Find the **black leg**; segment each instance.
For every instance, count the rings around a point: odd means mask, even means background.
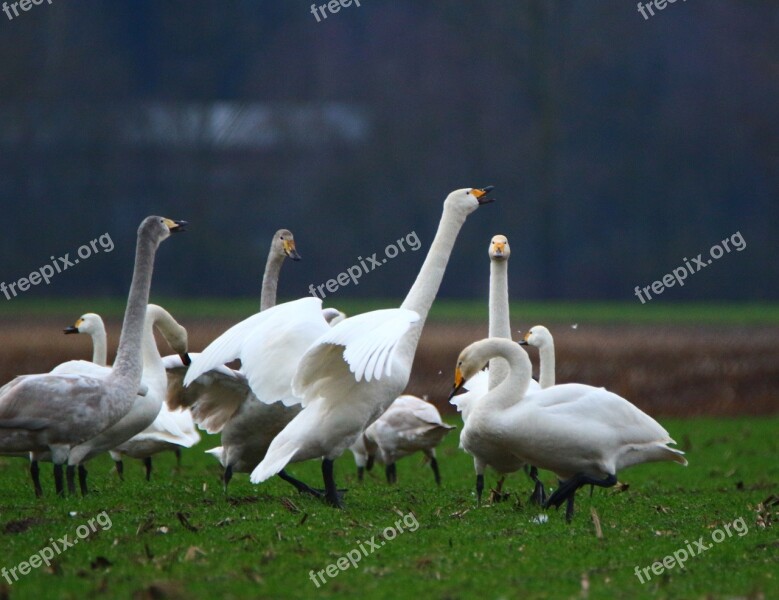
[[[333,470],[334,464],[332,460],[327,459],[323,459],[322,470],[323,478],[325,486],[325,501],[334,507],[343,509],[343,504],[341,501],[341,495],[338,490],[335,483]]]
[[[30,465],[30,473],[33,483],[36,497],[40,498],[43,494],[42,489],[40,482],[39,471],[39,465],[37,460],[31,460]]]
[[[603,487],[611,487],[617,483],[617,479],[615,475],[611,474],[601,480],[585,474],[581,473],[573,476],[560,484],[558,488],[549,498],[545,503],[545,507],[554,506],[557,508],[564,502],[569,500],[566,513],[572,515],[573,509],[573,497],[578,489],[583,486],[588,484]]]
[[[83,465],[79,465],[78,467],[79,483],[82,496],[86,496],[88,494],[87,479],[87,470]]]
[[[143,462],[145,466],[146,472],[146,481],[150,481],[152,469],[152,461],[151,457],[147,457],[143,459]]]
[[[120,480],[123,481],[124,479],[123,474],[124,468],[123,461],[119,460],[115,462],[115,468]]]
[[[566,523],[571,523],[574,512],[574,501],[575,495],[573,494],[568,497],[566,507]]]
[[[484,488],[484,474],[477,474],[476,481],[477,503],[480,504],[481,502],[482,493]]]
[[[375,461],[375,455],[369,455],[368,458],[366,466],[366,470],[369,471],[372,469]]]
[[[396,470],[396,466],[395,462],[390,464],[386,465],[385,470],[387,481],[390,484],[394,484],[397,480]]]
[[[75,482],[75,466],[69,465],[66,468],[66,476],[68,492],[69,495],[76,495]]]
[[[223,477],[224,491],[226,495],[227,493],[229,483],[232,478],[233,474],[233,469],[231,465],[228,465],[224,471]]]
[[[277,473],[280,478],[294,486],[300,493],[306,493],[314,496],[320,498],[323,496],[322,492],[311,487],[290,475],[284,470]]]
[[[538,478],[538,471],[536,467],[532,466],[531,465],[529,473],[530,478],[535,482],[534,490],[531,494],[529,501],[532,504],[543,506],[546,500],[546,496],[543,484]]]
[[[361,466],[357,468],[357,474],[359,483],[360,482],[362,482],[364,478],[364,474],[365,468]]]
[[[62,468],[62,464],[54,464],[53,470],[54,474],[55,484],[55,488],[56,494],[60,497],[64,497],[63,475]]]
[[[430,460],[431,467],[433,471],[436,484],[440,487],[441,479],[439,469],[437,461],[435,457],[431,457],[431,462]]]
[[[174,450],[174,452],[177,463],[177,468],[179,468],[180,470],[181,465],[182,453],[180,448],[178,448]]]

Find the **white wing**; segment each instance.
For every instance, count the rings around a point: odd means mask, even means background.
[[[304,399],[304,406],[317,395],[320,387],[317,383],[331,377],[336,377],[345,365],[353,375],[355,382],[376,380],[392,375],[392,364],[398,344],[413,323],[419,320],[419,315],[411,310],[396,308],[369,312],[349,318],[339,323],[316,340],[306,352],[301,361],[292,383],[293,394]]]
[[[290,383],[300,360],[309,345],[330,328],[321,313],[321,300],[317,298],[305,298],[282,304],[259,313],[234,326],[211,343],[191,364],[184,379],[184,386],[189,385],[201,375],[238,357],[242,364],[241,370],[246,376],[252,390],[263,402],[272,403],[281,400],[288,401],[291,395]]]

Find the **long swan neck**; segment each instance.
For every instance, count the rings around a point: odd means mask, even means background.
[[[511,332],[509,312],[507,264],[505,260],[500,261],[492,260],[490,266],[489,313],[489,337],[511,339]],[[503,358],[495,358],[490,361],[488,390],[494,388],[505,378],[508,372],[508,364]]]
[[[508,372],[506,376],[495,388],[490,390],[476,405],[475,410],[488,411],[504,410],[514,405],[523,398],[527,391],[531,376],[531,363],[528,355],[520,346],[509,340],[491,338],[484,349],[490,359],[501,358],[505,360],[508,367]]]
[[[105,327],[101,326],[91,333],[93,345],[93,351],[92,362],[100,366],[107,366],[107,337]]]
[[[539,372],[539,383],[542,388],[547,388],[555,385],[555,352],[553,343],[549,343],[539,350],[539,359],[540,363]]]
[[[278,280],[280,272],[285,256],[276,252],[273,243],[267,260],[262,283],[260,312],[276,305]]]
[[[112,370],[111,376],[115,378],[127,378],[135,387],[140,384],[142,371],[141,350],[141,342],[151,282],[156,244],[139,232],[136,250],[134,269],[116,357]]]
[[[156,380],[166,380],[165,368],[158,348],[154,334],[154,328],[158,320],[156,315],[147,312],[143,327],[141,349],[142,364],[144,382],[149,375]]]
[[[458,234],[465,220],[465,216],[461,216],[445,207],[434,239],[423,264],[414,283],[401,306],[401,308],[412,310],[420,314],[420,320],[414,324],[420,333],[439,288]]]

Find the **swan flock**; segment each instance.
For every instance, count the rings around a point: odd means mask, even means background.
[[[221,437],[221,445],[207,450],[222,465],[225,494],[234,473],[247,473],[254,485],[276,477],[332,506],[344,508],[344,491],[336,483],[334,461],[349,448],[354,456],[360,483],[376,461],[384,465],[387,484],[397,484],[396,461],[420,452],[431,466],[436,484],[442,483],[435,447],[456,427],[446,423],[430,401],[405,394],[420,337],[459,233],[469,215],[492,200],[490,187],[457,189],[446,197],[438,228],[414,283],[399,306],[348,316],[311,295],[277,305],[277,286],[284,261],[301,261],[292,232],[281,228],[273,236],[263,277],[258,312],[229,328],[200,352],[189,352],[187,332],[164,308],[149,303],[155,255],[162,241],[186,228],[187,222],[152,216],[144,219],[138,230],[134,267],[115,361],[109,366],[106,330],[100,315],[87,312],[63,332],[89,335],[93,343],[92,361],[71,360],[45,373],[18,376],[0,388],[0,454],[27,458],[36,496],[43,495],[39,462],[52,462],[56,494],[74,494],[77,472],[81,495],[88,493],[86,464],[97,455],[110,453],[120,478],[124,473],[123,456],[142,460],[150,480],[152,455],[191,447],[201,441],[195,427]],[[653,460],[688,463],[665,429],[629,401],[602,388],[576,383],[555,384],[555,346],[549,329],[537,324],[520,340],[512,341],[507,270],[510,248],[507,237],[498,234],[489,241],[489,337],[472,343],[458,355],[450,400],[461,414],[460,446],[474,461],[477,501],[481,503],[487,466],[499,475],[497,499],[507,475],[525,469],[536,484],[529,499],[545,508],[566,505],[566,520],[572,519],[575,492],[584,485],[607,487],[616,485],[618,471]],[[291,473],[296,462],[321,461],[322,488],[302,482]],[[540,381],[534,381],[526,345],[539,348]],[[537,470],[550,471],[560,482],[548,497]],[[156,328],[175,353],[161,357],[154,334]],[[238,359],[240,368],[227,366]]]

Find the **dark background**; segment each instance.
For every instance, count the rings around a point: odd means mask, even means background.
[[[486,296],[487,246],[491,235],[503,232],[511,241],[513,298],[634,299],[633,286],[648,284],[739,230],[748,248],[729,254],[661,299],[778,299],[779,291],[776,251],[779,232],[777,114],[779,62],[779,5],[774,1],[679,1],[645,21],[632,1],[556,0],[434,1],[364,0],[318,23],[304,1],[53,0],[10,20],[0,12],[0,280],[10,282],[107,231],[117,245],[112,254],[95,256],[23,297],[126,294],[137,223],[149,212],[191,221],[190,233],[161,249],[154,292],[174,296],[255,296],[272,232],[283,226],[294,231],[304,262],[285,267],[280,292],[288,297],[305,295],[309,284],[319,284],[413,230],[422,242],[422,251],[402,254],[339,295],[401,297],[407,291],[433,235],[445,194],[456,188],[495,184],[497,202],[472,214],[462,232],[440,295],[465,298]]]

